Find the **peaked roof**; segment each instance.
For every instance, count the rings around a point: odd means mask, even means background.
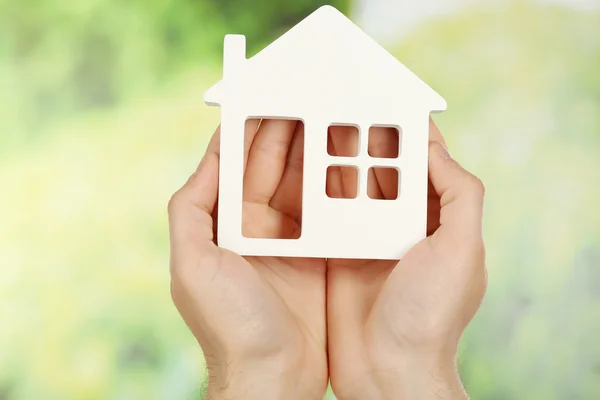
[[[243,61],[244,65],[240,67],[248,71],[264,69],[269,64],[277,63],[281,65],[273,66],[273,71],[286,70],[295,57],[299,60],[308,57],[319,56],[321,63],[327,63],[327,55],[331,53],[331,49],[338,49],[343,48],[343,54],[354,53],[348,67],[356,67],[356,48],[360,49],[365,54],[361,54],[362,63],[378,63],[379,72],[387,76],[404,76],[403,82],[409,82],[410,86],[407,91],[418,91],[425,98],[432,111],[444,111],[447,105],[445,100],[435,91],[356,25],[342,13],[332,6],[322,6],[253,57]],[[209,89],[204,96],[206,102],[210,104],[219,104],[223,96],[223,79]],[[309,35],[311,40],[306,40]]]

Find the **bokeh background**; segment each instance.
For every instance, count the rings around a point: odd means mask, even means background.
[[[323,3],[315,0],[76,0],[72,1],[0,0],[0,400],[107,399],[201,399],[205,375],[201,352],[172,305],[169,292],[166,202],[194,169],[218,120],[218,109],[210,109],[202,102],[203,91],[220,78],[223,34],[246,33],[251,56]],[[452,154],[488,185],[485,231],[489,254],[490,287],[485,303],[463,340],[460,357],[460,372],[473,400],[600,400],[600,91],[600,2],[595,0],[514,1],[408,0],[340,0],[332,2],[449,100],[449,111],[435,118],[448,139]]]

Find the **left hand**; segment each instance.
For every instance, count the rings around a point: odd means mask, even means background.
[[[455,358],[460,337],[479,307],[486,289],[485,251],[482,233],[483,184],[448,155],[443,138],[433,122],[430,127],[429,165],[430,187],[428,210],[428,237],[413,247],[401,261],[357,260],[328,260],[327,298],[330,382],[339,400],[361,399],[462,400],[467,398],[456,369]],[[378,188],[369,188],[386,194],[393,183],[384,176],[377,176]],[[337,182],[334,188],[344,190],[356,181]],[[345,140],[342,134],[331,138],[341,146]],[[396,145],[379,147],[383,151]],[[356,188],[348,188],[349,192],[354,192]]]

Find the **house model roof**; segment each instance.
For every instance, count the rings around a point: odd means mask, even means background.
[[[415,107],[429,111],[444,111],[447,105],[443,98],[338,10],[330,6],[324,6],[317,10],[252,58],[246,60],[244,36],[228,35],[225,41],[224,78],[205,93],[205,101],[212,106],[222,104],[229,97],[238,97],[242,88],[248,96],[259,93],[269,96],[281,98],[300,92],[300,98],[312,98],[328,107],[339,103],[339,99],[353,99],[359,97],[362,102],[392,103],[396,109],[410,109],[414,111]]]

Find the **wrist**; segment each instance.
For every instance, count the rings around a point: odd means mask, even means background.
[[[380,376],[379,382],[383,399],[430,400],[469,400],[458,373],[455,357],[421,355],[420,354],[405,357],[400,376],[395,381],[393,376]]]
[[[395,400],[469,400],[458,374],[454,357],[449,357],[434,355],[416,354],[404,355],[372,362],[361,379],[357,379],[345,387],[335,390],[339,400],[356,400],[360,399]]]
[[[325,394],[327,382],[326,375],[323,379],[312,374],[314,367],[308,366],[302,368],[296,364],[269,360],[271,361],[247,362],[231,362],[224,365],[208,366],[208,377],[207,400],[234,400],[238,399],[251,400],[258,399],[262,400],[299,399],[322,399]]]

